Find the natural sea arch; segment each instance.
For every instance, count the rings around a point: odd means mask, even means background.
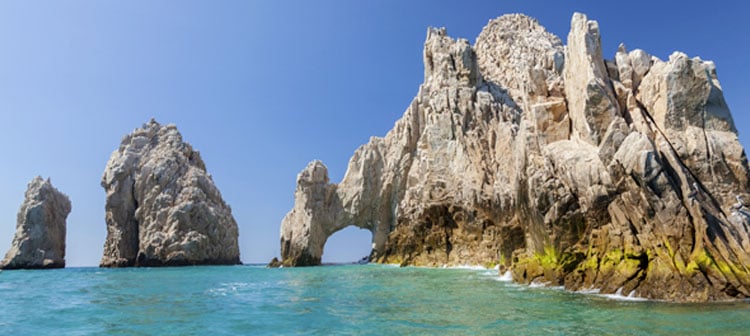
[[[364,257],[370,256],[373,246],[373,235],[370,230],[357,227],[352,225],[344,228],[336,232],[329,236],[323,246],[322,263],[347,263],[356,262],[360,260]]]

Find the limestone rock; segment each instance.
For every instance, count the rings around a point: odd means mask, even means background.
[[[290,223],[282,226],[281,230],[282,252],[285,263],[297,266],[315,265],[320,264],[324,242],[333,232],[326,232],[335,227],[333,215],[340,211],[341,203],[336,197],[334,186],[330,184],[326,167],[319,161],[313,161],[297,177],[297,189],[295,193],[295,207],[284,219],[284,223]],[[316,211],[307,211],[307,209],[316,209]]]
[[[71,210],[71,203],[67,196],[53,187],[49,179],[45,180],[41,177],[37,176],[29,183],[25,194],[25,198],[19,210],[17,218],[17,229],[11,247],[0,264],[0,268],[7,269],[26,269],[61,268],[65,267],[66,219]]]
[[[597,21],[589,21],[585,15],[576,12],[573,17],[571,23],[571,30],[568,36],[568,44],[566,49],[565,86],[565,92],[569,105],[569,111],[573,124],[573,129],[580,138],[595,145],[599,144],[610,123],[618,113],[619,108],[618,103],[611,88],[609,76],[602,56],[600,32]]]
[[[314,161],[298,175],[294,207],[281,224],[281,263],[286,266],[319,265],[327,237],[350,224],[373,231],[373,262],[434,266],[471,264],[498,265],[511,270],[516,281],[561,285],[572,290],[597,288],[605,292],[676,301],[707,301],[750,297],[750,214],[744,200],[750,198],[748,162],[722,94],[713,64],[676,53],[665,63],[639,50],[618,49],[613,61],[602,59],[598,24],[580,13],[573,16],[567,47],[534,20],[516,13],[491,20],[471,47],[465,40],[448,38],[445,29],[429,29],[425,43],[425,79],[412,103],[384,138],[374,137],[354,153],[342,182],[330,184],[324,164]]]
[[[101,183],[107,193],[106,206],[107,238],[104,245],[104,253],[100,266],[105,267],[146,266],[170,266],[208,264],[239,264],[238,229],[230,208],[223,200],[200,156],[189,144],[182,141],[182,137],[174,125],[163,126],[152,120],[122,139],[119,149],[113,152],[104,172]]]
[[[714,62],[705,62],[698,58],[689,59],[684,53],[674,52],[668,62],[657,61],[651,68],[650,74],[644,78],[638,97],[652,114],[657,126],[662,129],[670,129],[682,131],[691,126],[717,131],[736,132],[732,118],[723,96],[721,87],[718,82]]]

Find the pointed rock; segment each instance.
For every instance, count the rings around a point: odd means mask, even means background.
[[[371,261],[407,265],[499,265],[512,271],[514,281],[547,283],[573,290],[597,288],[604,292],[673,301],[706,301],[750,298],[750,217],[737,199],[749,199],[748,164],[722,97],[712,64],[676,59],[665,65],[638,51],[627,53],[623,45],[608,69],[601,55],[598,25],[581,14],[575,14],[564,57],[558,40],[531,18],[513,13],[490,21],[470,49],[464,40],[449,38],[444,29],[429,31],[425,47],[425,81],[402,117],[383,138],[374,137],[353,154],[343,181],[330,184],[323,164],[314,161],[298,176],[294,207],[281,224],[282,264],[290,266],[317,264],[330,234],[351,224],[374,232]],[[616,79],[631,80],[628,88]]]
[[[618,115],[619,107],[610,84],[607,69],[602,56],[599,27],[597,22],[588,20],[584,14],[575,13],[571,22],[571,30],[568,36],[568,44],[566,50],[566,64],[564,72],[565,84],[565,94],[567,98],[574,133],[581,139],[595,145],[600,143],[611,121]]]
[[[17,229],[10,250],[6,253],[5,258],[0,264],[1,269],[24,269],[61,268],[65,267],[66,219],[71,210],[71,203],[67,196],[53,187],[49,179],[45,180],[38,175],[28,185],[24,200],[19,210],[17,218]]]

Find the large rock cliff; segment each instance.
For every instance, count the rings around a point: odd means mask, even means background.
[[[66,225],[66,219],[71,210],[71,203],[67,196],[53,187],[49,179],[45,180],[37,175],[28,185],[24,199],[17,216],[17,229],[11,247],[0,264],[1,269],[27,269],[60,268],[65,267]]]
[[[238,229],[230,208],[223,200],[198,152],[193,150],[192,146],[182,141],[182,137],[174,125],[163,126],[152,120],[122,139],[119,149],[113,152],[104,172],[101,183],[107,193],[106,208],[107,237],[101,262],[101,267],[152,266],[170,266],[208,264],[239,264]]]
[[[744,203],[750,189],[748,162],[721,91],[714,64],[676,52],[666,62],[637,49],[629,52],[622,45],[612,60],[603,59],[598,24],[581,14],[574,14],[566,45],[528,16],[513,14],[489,21],[472,47],[466,40],[447,37],[445,29],[428,29],[424,50],[425,79],[411,105],[384,138],[373,138],[354,153],[342,182],[330,185],[325,165],[314,161],[299,175],[294,208],[284,219],[281,228],[282,265],[295,266],[319,264],[327,237],[350,224],[373,231],[373,261],[428,266],[468,264],[498,265],[511,270],[516,282],[541,282],[574,290],[591,289],[675,301],[703,301],[750,297],[750,214]]]

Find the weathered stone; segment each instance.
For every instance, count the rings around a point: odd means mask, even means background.
[[[739,186],[748,190],[750,178],[747,169],[747,160],[744,151],[737,138],[736,129],[716,75],[715,64],[696,58],[690,59],[684,53],[674,52],[668,62],[656,61],[644,78],[637,98],[650,113],[657,127],[667,138],[679,157],[694,175],[698,177],[704,188],[708,188],[713,197],[720,198],[721,203],[728,207],[734,200],[736,193],[734,189]]]
[[[628,57],[633,70],[632,75],[632,89],[634,90],[638,89],[642,80],[647,73],[650,69],[652,61],[652,57],[644,51],[640,49],[635,49],[628,54]]]
[[[617,51],[615,55],[615,63],[617,67],[618,73],[618,81],[622,83],[625,87],[632,90],[633,88],[633,70],[631,62],[626,49],[624,45],[620,44]]]
[[[17,217],[17,229],[11,247],[0,264],[1,269],[24,269],[63,268],[65,264],[66,226],[66,219],[71,210],[71,203],[67,196],[53,187],[49,179],[45,180],[41,177],[37,176],[29,183],[25,194],[25,198],[19,210]]]
[[[267,266],[269,268],[279,268],[283,266],[281,262],[278,258],[274,257],[269,263]]]
[[[568,36],[568,44],[566,50],[566,66],[564,71],[565,93],[569,106],[573,129],[577,136],[586,141],[596,145],[600,143],[610,123],[618,114],[618,103],[611,88],[610,82],[602,54],[599,28],[597,22],[588,20],[584,14],[575,13],[571,22],[571,30]]]
[[[665,64],[638,50],[628,53],[622,46],[608,68],[601,55],[598,25],[581,14],[574,15],[566,48],[534,20],[516,13],[490,21],[471,48],[465,41],[448,38],[444,29],[430,29],[425,44],[425,81],[404,115],[384,138],[373,138],[354,153],[343,181],[332,185],[321,162],[312,162],[298,177],[294,208],[285,218],[281,227],[282,265],[319,265],[327,237],[350,224],[373,231],[372,261],[405,265],[498,265],[511,270],[515,281],[558,284],[572,290],[598,288],[603,292],[677,301],[704,301],[750,297],[750,213],[742,200],[749,199],[748,164],[711,64],[677,55]]]
[[[152,120],[123,138],[119,149],[113,152],[104,172],[101,183],[107,194],[106,208],[107,238],[104,245],[104,253],[100,266],[106,267],[147,266],[171,266],[209,264],[239,264],[238,229],[230,208],[223,200],[206,169],[199,153],[186,143],[174,125],[163,126]]]
[[[657,61],[651,68],[649,74],[643,79],[638,96],[653,117],[658,127],[663,130],[671,129],[678,131],[683,131],[690,126],[701,128],[708,130],[731,132],[736,133],[736,129],[716,76],[715,65],[711,62],[705,62],[698,58],[689,59],[684,53],[674,52],[668,62]]]
[[[295,208],[284,218],[281,230],[281,235],[283,262],[287,265],[304,266],[320,264],[324,245],[327,239],[333,232],[328,232],[336,229],[335,215],[342,211],[340,199],[336,195],[335,186],[330,184],[326,167],[319,161],[313,161],[297,177],[297,189],[295,193]]]

